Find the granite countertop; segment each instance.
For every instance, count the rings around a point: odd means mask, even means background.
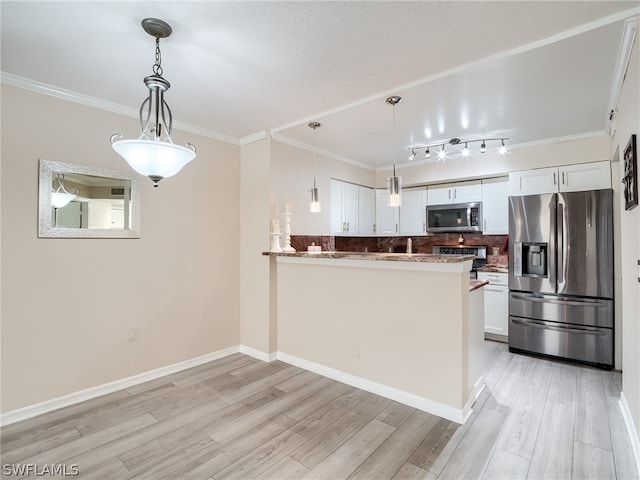
[[[484,280],[470,279],[469,292],[471,292],[484,286],[490,283],[488,280]]]
[[[503,273],[509,273],[508,266],[504,265],[485,265],[481,267],[476,268],[478,272]]]
[[[315,258],[350,259],[369,260],[410,262],[433,263],[459,263],[474,259],[475,255],[447,255],[425,254],[392,253],[372,252],[356,252],[334,251],[323,251],[319,253],[312,253],[305,251],[291,253],[281,253],[263,252],[263,255]]]

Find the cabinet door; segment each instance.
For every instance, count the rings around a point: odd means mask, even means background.
[[[372,235],[375,233],[376,211],[375,203],[376,203],[375,193],[374,189],[362,186],[358,186],[359,197],[358,210],[358,235]]]
[[[498,335],[508,336],[508,287],[503,285],[488,284],[484,288],[484,305],[485,303],[484,313],[485,333],[497,334]]]
[[[399,211],[400,219],[400,235],[422,235],[426,234],[426,213],[427,191],[425,187],[413,189],[404,189],[402,194],[403,196],[403,201]]]
[[[427,205],[439,205],[444,204],[453,203],[453,193],[451,184],[443,184],[439,185],[428,186],[427,191]]]
[[[593,163],[564,166],[559,168],[559,190],[562,192],[580,191],[611,188],[611,170],[609,161],[603,161]]]
[[[345,218],[344,205],[344,182],[337,180],[331,179],[330,184],[331,191],[330,192],[331,196],[330,200],[331,204],[331,231],[332,235],[343,235],[344,233]]]
[[[344,206],[345,215],[344,219],[346,224],[345,232],[349,235],[358,235],[358,204],[359,194],[357,185],[349,183],[345,183]]]
[[[399,207],[388,207],[388,193],[386,189],[376,189],[376,235],[380,236],[387,235],[397,235],[399,232]]]
[[[452,198],[452,203],[457,203],[480,202],[482,198],[481,181],[474,181],[470,182],[453,183],[451,196]]]
[[[508,177],[497,178],[482,180],[482,198],[483,220],[483,234],[488,235],[508,234],[508,187],[509,181]]]
[[[514,196],[538,194],[551,193],[556,193],[558,190],[558,168],[553,167],[549,168],[545,168],[525,171],[513,172],[509,174],[509,195]]]

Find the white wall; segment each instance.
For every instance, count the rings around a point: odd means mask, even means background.
[[[40,158],[124,170],[130,167],[110,148],[110,134],[122,131],[127,138],[137,135],[138,120],[2,84],[2,163],[1,167],[2,243],[1,259],[2,385],[2,413],[239,344],[239,210],[237,199],[240,186],[239,147],[190,134],[174,132],[176,143],[193,142],[198,148],[198,157],[175,177],[164,179],[156,189],[148,179],[142,178],[141,239],[72,239],[38,238],[38,163]],[[128,342],[129,328],[138,327],[138,341]]]
[[[299,235],[330,235],[330,214],[331,198],[330,179],[333,178],[362,185],[373,187],[375,180],[375,172],[321,155],[316,154],[315,169],[314,168],[314,153],[276,141],[272,141],[271,154],[271,216],[282,213],[285,201],[290,201],[294,215],[292,219],[292,233]],[[316,177],[322,209],[321,213],[309,213],[310,191],[313,185],[314,169]]]
[[[640,431],[640,283],[637,279],[638,275],[637,262],[640,258],[640,205],[628,211],[624,211],[624,197],[620,194],[620,222],[621,268],[620,272],[622,295],[622,363],[623,367],[622,380],[622,390],[632,416],[637,435]],[[635,43],[625,79],[617,105],[618,111],[616,118],[617,131],[611,145],[611,152],[619,151],[620,161],[631,134],[636,134],[639,142],[640,138],[640,35],[636,34]],[[618,178],[613,181],[620,186],[624,171],[622,162],[618,170]]]
[[[240,316],[241,344],[264,354],[272,353],[275,349],[275,332],[271,327],[269,317],[270,279],[269,258],[261,253],[269,250],[269,221],[270,215],[269,198],[270,190],[271,140],[267,138],[241,147],[241,178],[240,201],[241,229],[238,241],[240,245]]]

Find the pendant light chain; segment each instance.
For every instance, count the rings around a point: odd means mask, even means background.
[[[160,43],[160,38],[156,37],[155,61],[155,62],[153,66],[153,73],[162,77],[163,71],[161,64],[161,53],[160,46],[159,41]]]

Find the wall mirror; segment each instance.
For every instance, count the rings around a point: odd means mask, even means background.
[[[40,159],[39,173],[39,237],[74,238],[140,238],[140,188],[138,176],[129,172]]]

